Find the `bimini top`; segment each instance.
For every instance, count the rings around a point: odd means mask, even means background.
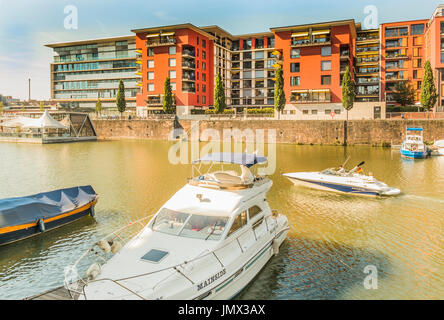
[[[423,131],[423,128],[407,128],[407,131]]]
[[[254,154],[240,153],[233,153],[225,152],[223,153],[212,153],[205,156],[197,160],[193,161],[193,163],[204,162],[212,162],[229,163],[234,164],[243,165],[249,168],[256,164],[265,163],[268,159],[264,156]]]
[[[63,189],[23,197],[0,199],[0,228],[24,224],[29,223],[33,223],[40,219],[46,219],[68,212],[85,205],[96,199],[96,193],[90,185]]]

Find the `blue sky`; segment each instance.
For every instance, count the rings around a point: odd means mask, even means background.
[[[378,10],[378,23],[396,21],[429,18],[440,1],[432,0],[377,0],[373,1],[291,0],[217,0],[167,0],[153,1],[125,0],[0,0],[0,94],[16,96],[23,99],[27,97],[27,79],[32,78],[32,99],[48,99],[50,94],[49,83],[49,64],[52,59],[52,50],[43,46],[47,43],[131,34],[130,29],[189,22],[199,26],[216,24],[234,34],[268,31],[270,27],[292,25],[332,20],[351,19],[362,22],[366,16],[363,11],[367,5],[374,5]],[[75,5],[78,10],[78,30],[65,30],[64,25],[65,14],[63,9],[68,5]]]

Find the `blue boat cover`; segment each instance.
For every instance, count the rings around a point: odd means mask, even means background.
[[[260,155],[243,153],[235,153],[226,152],[222,153],[212,153],[205,156],[199,159],[194,161],[193,163],[208,161],[212,162],[229,163],[233,164],[244,165],[248,168],[256,164],[260,163],[264,163],[267,161],[266,157]]]
[[[95,199],[96,194],[92,186],[88,185],[57,190],[23,197],[0,199],[0,228],[36,222],[39,219],[45,219],[69,212],[79,207],[86,205]]]
[[[423,128],[407,128],[407,131],[423,131]]]

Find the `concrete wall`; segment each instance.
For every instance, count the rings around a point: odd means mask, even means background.
[[[324,121],[256,120],[229,120],[213,121],[205,120],[199,122],[199,130],[201,134],[204,129],[215,129],[223,138],[223,130],[240,129],[244,134],[246,129],[250,129],[256,134],[256,129],[264,129],[265,141],[267,140],[269,130],[275,130],[277,143],[329,144],[342,144],[344,139],[344,121],[338,121],[334,120]],[[444,140],[444,120],[356,120],[348,122],[348,144],[359,144],[380,145],[384,143],[401,144],[406,127],[424,127],[424,141]],[[173,135],[176,137],[184,132],[190,136],[192,120],[180,120],[181,129],[176,129],[173,134],[173,120],[93,120],[99,139],[135,139],[166,140]]]
[[[287,104],[284,109],[281,116],[281,120],[332,120],[331,112],[335,112],[333,119],[336,120],[346,120],[346,110],[343,108],[342,103],[326,103],[322,104]],[[349,112],[349,120],[369,120],[378,118],[378,116],[375,112],[375,107],[379,107],[380,112],[379,115],[379,119],[385,119],[386,111],[386,102],[355,102],[353,107]]]

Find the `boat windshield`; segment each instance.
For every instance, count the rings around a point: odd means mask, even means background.
[[[152,230],[182,237],[184,237],[207,240],[219,240],[221,237],[228,221],[228,217],[218,216],[208,216],[197,214],[191,214],[174,211],[163,207],[155,219],[152,226]]]

